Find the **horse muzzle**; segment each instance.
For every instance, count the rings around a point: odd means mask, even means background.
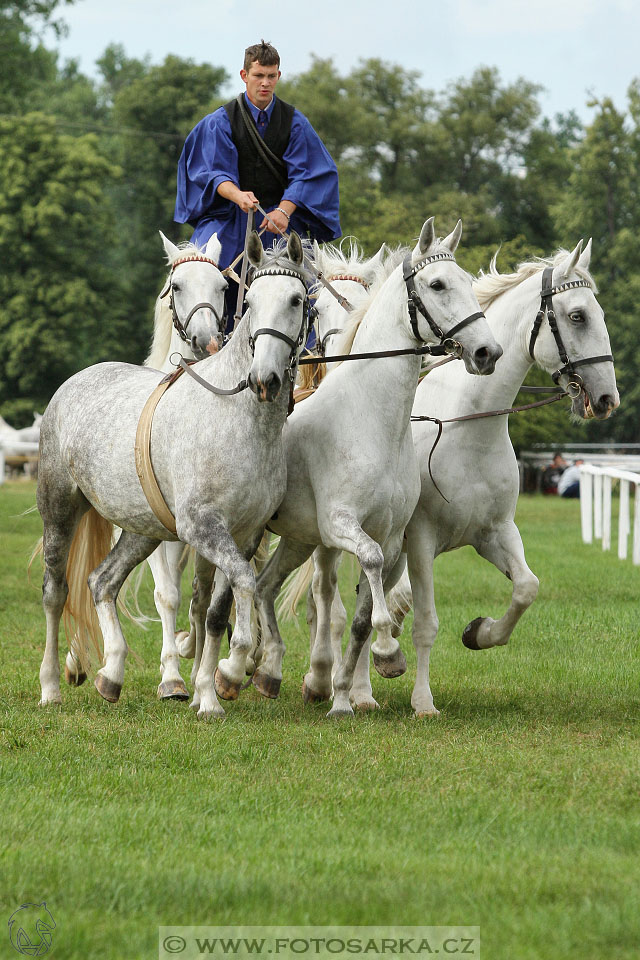
[[[279,395],[282,385],[282,379],[274,372],[273,372],[264,377],[255,377],[251,372],[248,377],[248,384],[250,388],[256,396],[259,402],[273,402]]]
[[[497,342],[493,345],[485,345],[478,347],[474,352],[463,351],[462,358],[468,373],[483,376],[487,376],[493,374],[497,362],[503,354],[503,349]]]

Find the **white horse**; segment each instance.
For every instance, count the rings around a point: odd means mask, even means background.
[[[349,651],[336,678],[332,716],[352,713],[348,698],[355,657],[372,624],[379,634],[373,648],[377,666],[384,675],[395,676],[404,669],[398,643],[391,635],[391,622],[384,599],[383,584],[400,551],[404,529],[419,496],[419,472],[408,422],[420,370],[419,346],[455,335],[467,367],[473,373],[491,374],[502,351],[489,331],[472,291],[470,278],[456,264],[453,255],[461,234],[461,223],[443,242],[436,239],[432,217],[424,225],[417,245],[383,285],[363,316],[354,317],[352,352],[401,351],[405,354],[345,362],[324,379],[315,394],[297,406],[284,431],[287,462],[287,494],[268,526],[282,539],[257,581],[256,603],[264,640],[264,654],[252,682],[266,696],[278,695],[284,646],[274,613],[274,601],[285,577],[322,544],[320,561],[324,579],[318,611],[317,637],[311,667],[303,688],[306,699],[327,699],[331,692],[330,642],[326,630],[335,581],[334,564],[343,549],[355,554],[363,570]],[[416,310],[407,310],[408,293]]]
[[[198,373],[206,388],[189,374],[182,375],[165,393],[155,411],[150,450],[155,475],[178,532],[174,535],[150,508],[137,476],[133,444],[141,412],[162,375],[152,369],[121,363],[98,364],[73,376],[55,393],[43,417],[37,502],[44,524],[43,547],[45,567],[43,602],[47,624],[46,646],[40,673],[43,704],[60,701],[58,650],[59,623],[67,596],[67,559],[82,516],[89,518],[78,533],[92,543],[95,526],[119,526],[123,532],[113,548],[88,578],[104,642],[104,662],[94,683],[105,700],[118,701],[122,687],[127,646],[116,613],[116,597],[127,575],[164,540],[181,539],[223,572],[235,599],[237,614],[229,658],[218,666],[219,681],[226,694],[240,688],[251,640],[249,623],[256,580],[247,558],[253,554],[265,525],[282,498],[287,483],[282,434],[297,357],[307,335],[307,291],[300,238],[291,235],[284,264],[266,255],[255,232],[249,242],[249,257],[256,271],[248,297],[249,307],[227,348],[200,362]],[[200,701],[199,717],[222,716],[212,683],[220,639],[217,597],[214,593],[209,613],[203,658],[196,685]],[[70,562],[69,581],[83,574]]]
[[[443,424],[443,435],[434,451],[438,426],[427,421],[413,423],[414,443],[420,465],[422,493],[406,531],[409,584],[406,574],[387,597],[391,613],[400,620],[410,607],[412,590],[414,611],[413,640],[417,655],[417,674],[411,702],[417,716],[437,715],[429,683],[429,657],[438,629],[433,583],[433,564],[437,555],[470,544],[513,583],[511,604],[501,619],[477,618],[466,626],[462,641],[473,651],[506,644],[519,619],[537,596],[538,580],[526,563],[521,536],[514,520],[519,490],[519,475],[515,454],[509,438],[507,416],[497,416]],[[591,243],[583,251],[581,241],[570,255],[562,251],[552,259],[522,264],[514,274],[500,275],[493,260],[489,273],[473,284],[493,332],[505,349],[495,375],[487,379],[471,378],[460,364],[452,363],[431,371],[418,388],[412,414],[445,420],[510,408],[533,362],[553,375],[558,384],[572,393],[572,413],[582,418],[606,419],[619,402],[608,334],[589,271]],[[355,672],[350,702],[366,708],[374,705],[369,675],[368,651],[365,647]],[[541,317],[537,335],[532,335],[540,312],[542,285],[554,291]],[[340,657],[340,636],[334,635],[334,656]],[[557,323],[558,337],[554,335],[550,322]],[[552,302],[554,318],[548,314]]]

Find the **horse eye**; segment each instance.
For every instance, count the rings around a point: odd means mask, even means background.
[[[584,323],[586,319],[584,315],[581,311],[576,311],[569,315],[570,320],[575,323]]]
[[[294,307],[301,305],[302,301],[302,297],[299,295],[293,295],[291,299],[291,305]]]
[[[175,293],[180,292],[181,288],[180,284],[175,282],[172,284],[173,290]]]
[[[439,280],[434,280],[430,285],[431,289],[438,291],[445,289],[444,284]]]

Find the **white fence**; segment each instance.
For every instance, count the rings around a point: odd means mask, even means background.
[[[0,439],[0,484],[4,483],[6,467],[10,465],[22,465],[28,463],[35,463],[38,459],[39,446],[38,442],[14,440],[15,439],[6,440]]]
[[[580,499],[582,538],[585,543],[592,543],[594,538],[601,539],[603,550],[611,550],[612,502],[613,481],[619,481],[618,555],[620,559],[626,559],[628,554],[628,538],[633,528],[632,559],[634,564],[640,565],[640,474],[612,466],[597,466],[593,464],[585,464],[580,467]],[[631,488],[632,484],[634,489],[634,502],[633,527],[631,523]]]

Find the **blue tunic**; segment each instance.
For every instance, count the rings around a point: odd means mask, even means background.
[[[190,224],[195,228],[191,240],[203,247],[215,231],[222,245],[221,268],[228,266],[244,248],[247,215],[234,203],[217,194],[217,187],[226,180],[239,186],[238,156],[229,120],[223,106],[200,121],[187,137],[178,166],[177,195],[174,218],[177,222]],[[281,199],[295,203],[297,207],[291,218],[289,227],[322,243],[340,237],[338,176],[336,166],[324,145],[304,115],[294,109],[290,140],[283,157],[288,173],[289,181]],[[262,236],[263,245],[269,246],[278,238],[277,234],[266,232]],[[258,111],[245,96],[245,101],[256,117]],[[256,222],[260,224],[262,216],[256,215]]]

